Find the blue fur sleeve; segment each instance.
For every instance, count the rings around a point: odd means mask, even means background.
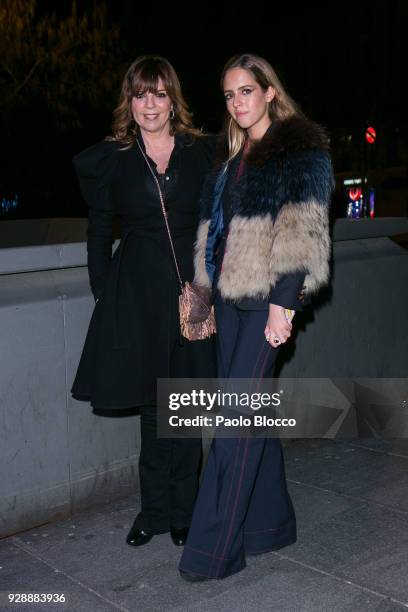
[[[330,157],[327,152],[317,149],[295,152],[288,157],[284,164],[282,187],[283,187],[283,199],[282,204],[288,202],[295,203],[300,203],[313,199],[324,205],[329,205],[333,189],[335,184],[332,165]]]

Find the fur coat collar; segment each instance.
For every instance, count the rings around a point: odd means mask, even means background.
[[[253,144],[249,153],[246,158],[246,162],[248,166],[261,166],[272,160],[279,161],[283,161],[287,154],[309,149],[319,149],[323,151],[329,152],[329,139],[325,128],[314,122],[302,116],[295,116],[285,119],[275,120],[270,126],[261,140]],[[222,131],[217,140],[217,147],[214,166],[217,171],[228,157],[228,139],[225,131]]]

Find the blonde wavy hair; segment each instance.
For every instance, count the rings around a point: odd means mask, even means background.
[[[134,119],[131,109],[132,98],[147,91],[156,93],[159,79],[163,81],[164,87],[173,104],[174,116],[170,121],[170,134],[185,133],[195,137],[201,136],[202,132],[194,127],[192,120],[192,115],[183,96],[179,79],[175,70],[168,60],[160,56],[146,55],[137,58],[129,67],[123,81],[119,98],[118,104],[113,113],[112,134],[106,139],[117,141],[125,145],[131,146],[135,141],[137,130],[137,125]]]
[[[263,91],[266,91],[270,85],[275,91],[275,96],[269,104],[269,116],[272,122],[276,119],[285,119],[294,116],[304,116],[300,108],[286,91],[277,74],[268,61],[261,57],[251,54],[240,54],[234,56],[228,60],[223,69],[221,77],[221,88],[224,92],[224,80],[227,72],[234,68],[242,68],[250,72]],[[236,156],[241,149],[246,139],[246,130],[240,127],[227,110],[224,124],[224,128],[228,136],[229,156],[226,165]]]

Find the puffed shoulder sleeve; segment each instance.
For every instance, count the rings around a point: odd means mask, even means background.
[[[73,162],[79,182],[81,193],[85,201],[89,208],[101,210],[111,210],[113,207],[109,199],[109,192],[110,186],[119,157],[119,150],[120,146],[117,142],[111,141],[103,141],[84,150],[73,158]]]
[[[88,207],[87,249],[88,261],[88,270],[91,288],[96,301],[101,296],[112,256],[114,206],[110,199],[110,187],[119,156],[119,145],[115,142],[104,141],[85,150],[74,157],[73,161],[79,181],[81,193]]]

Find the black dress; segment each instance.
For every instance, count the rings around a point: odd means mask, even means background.
[[[72,391],[74,398],[89,401],[97,409],[123,409],[156,404],[156,382],[158,377],[211,377],[215,375],[213,339],[190,342],[180,336],[178,309],[179,286],[156,185],[136,142],[128,149],[114,141],[104,141],[85,150],[74,158],[82,194],[89,208],[88,241],[88,265],[91,286],[96,302]],[[175,249],[183,281],[193,279],[193,250],[199,214],[199,196],[203,180],[212,162],[214,143],[212,136],[194,138],[188,135],[175,135],[175,145],[165,174],[161,179]],[[112,257],[112,227],[116,213],[121,217],[122,235],[119,246]],[[144,149],[143,139],[138,135],[139,142]]]

